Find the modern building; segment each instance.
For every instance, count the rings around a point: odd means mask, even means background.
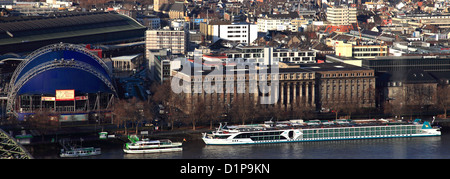
[[[114,73],[116,77],[123,76],[129,76],[134,72],[138,71],[140,65],[143,64],[144,59],[143,58],[143,54],[135,54],[133,55],[127,55],[123,56],[111,57],[110,60],[112,61],[113,67],[113,73]]]
[[[350,25],[353,23],[357,23],[357,17],[356,19],[357,12],[357,8],[345,6],[335,6],[331,8],[327,8],[327,14],[326,12],[327,17],[327,21],[331,24],[330,25],[336,26],[343,25]]]
[[[27,116],[35,114],[42,111],[47,111],[56,116],[60,115],[59,122],[89,121],[97,116],[111,116],[111,109],[114,99],[117,95],[116,87],[112,75],[111,65],[109,65],[102,59],[90,52],[85,47],[72,44],[59,43],[40,48],[29,55],[16,69],[10,81],[8,92],[7,112],[15,116],[20,120],[27,118]]]
[[[150,78],[155,81],[161,84],[165,81],[170,81],[171,74],[173,70],[180,68],[181,62],[186,60],[173,60],[179,57],[181,56],[179,55],[172,54],[166,49],[149,49],[151,50],[147,50],[147,58],[149,66],[150,72]]]
[[[444,56],[421,56],[417,55],[409,56],[390,56],[376,57],[372,59],[358,59],[347,57],[341,57],[334,55],[327,55],[325,60],[332,62],[341,62],[355,65],[360,64],[359,66],[372,69],[376,72],[403,72],[405,73],[412,69],[421,69],[425,71],[446,72],[450,71],[450,57]]]
[[[200,22],[200,32],[205,35],[206,39],[211,41],[211,43],[216,43],[219,39],[237,42],[242,44],[247,45],[251,44],[257,37],[257,24],[241,23],[233,23],[229,21],[212,21],[210,22]]]
[[[137,21],[141,22],[144,26],[148,27],[148,29],[159,29],[161,26],[161,20],[158,16],[151,14],[146,15],[142,15],[138,14],[138,16],[136,18]]]
[[[171,61],[169,56],[155,56],[155,66],[154,79],[155,81],[160,83],[161,84],[165,81],[166,81],[170,80],[171,72]]]
[[[172,54],[185,54],[188,48],[188,42],[189,42],[188,38],[189,34],[187,30],[189,29],[185,28],[181,29],[183,30],[175,30],[167,28],[163,29],[155,30],[147,30],[146,33],[146,50],[153,49],[168,49],[170,50]]]
[[[436,26],[438,30],[445,30],[449,28],[450,26],[450,15],[443,13],[445,14],[434,14],[422,13],[418,13],[416,14],[409,14],[399,15],[396,17],[392,18],[392,23],[395,24],[406,24],[410,27],[417,28],[421,28],[425,25],[432,26]]]
[[[369,58],[374,58],[380,56],[387,56],[389,53],[388,48],[386,45],[374,44],[373,43],[369,44],[364,44],[356,45],[352,43],[347,43],[343,41],[337,41],[335,45],[335,55],[338,56],[348,57],[352,57],[356,59]]]
[[[235,49],[223,51],[223,52],[228,58],[235,59],[242,59],[246,62],[256,63],[259,65],[271,65],[275,62],[294,63],[298,64],[301,63],[316,63],[316,52],[311,50],[304,50],[292,49],[278,48],[258,46],[248,46],[246,47],[242,47]]]
[[[148,67],[150,71],[150,77],[152,80],[156,80],[156,76],[160,73],[157,73],[156,61],[160,59],[157,59],[158,55],[160,57],[168,56],[168,54],[170,54],[167,49],[147,49],[146,52],[146,58],[149,65],[149,67]]]
[[[257,22],[258,32],[267,32],[270,30],[285,31],[285,30],[294,32],[298,32],[298,23],[292,23],[293,20],[300,20],[299,17],[298,13],[292,13],[292,12],[288,14],[269,14],[264,16],[266,17],[258,18]]]

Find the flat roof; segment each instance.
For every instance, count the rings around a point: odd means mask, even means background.
[[[361,70],[373,70],[369,68],[361,67],[344,63],[336,62],[332,62],[334,63],[324,63],[306,64],[300,64],[300,68],[301,68],[313,71],[342,71]]]
[[[53,17],[38,19],[25,20],[0,23],[0,34],[0,45],[12,44],[37,41],[84,36],[105,33],[141,29],[145,29],[145,27],[141,25],[134,20],[126,16],[115,13],[69,13],[64,15],[59,14]]]

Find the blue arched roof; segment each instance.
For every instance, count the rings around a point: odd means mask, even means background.
[[[89,55],[80,51],[70,50],[58,50],[56,51],[51,51],[31,57],[32,58],[28,59],[27,64],[24,66],[14,82],[15,83],[25,74],[30,70],[35,67],[41,64],[46,62],[55,60],[55,59],[59,60],[63,59],[68,60],[74,59],[74,60],[83,62],[88,64],[104,76],[109,80],[111,80],[111,78],[108,73],[107,68],[106,70],[98,60],[102,60],[100,59],[95,59],[94,55]]]
[[[56,68],[48,70],[42,72],[33,77],[22,86],[19,90],[17,94],[19,95],[24,94],[54,94],[55,90],[62,89],[74,89],[77,94],[95,93],[100,92],[105,92],[112,93],[111,89],[100,79],[96,76],[86,71],[80,69],[68,68]]]

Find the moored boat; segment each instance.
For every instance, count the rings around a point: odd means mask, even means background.
[[[101,148],[89,147],[82,147],[82,145],[78,146],[69,141],[70,142],[66,142],[66,141],[64,138],[63,140],[59,141],[61,146],[63,147],[60,152],[60,155],[58,155],[62,158],[68,158],[83,157],[99,155],[101,154]],[[80,142],[84,141],[82,140],[84,139],[80,138]]]
[[[432,126],[426,121],[422,123],[417,119],[413,123],[409,123],[390,120],[376,120],[362,121],[337,120],[334,124],[328,123],[325,125],[315,121],[301,125],[291,125],[287,124],[287,127],[268,127],[268,125],[253,125],[247,126],[243,125],[231,127],[233,129],[229,131],[229,127],[220,125],[216,131],[212,131],[208,133],[203,133],[202,140],[208,145],[224,145],[247,144],[260,144],[273,143],[296,142],[316,141],[335,140],[365,139],[382,138],[411,137],[437,136],[441,135],[440,129]]]
[[[172,142],[172,141],[168,139],[158,140],[153,140],[145,139],[139,140],[136,136],[132,136],[128,138],[131,142],[124,144],[123,151],[126,153],[132,154],[143,153],[150,153],[167,152],[171,152],[182,151],[182,143],[180,142]]]
[[[67,150],[61,148],[60,157],[64,158],[69,157],[83,157],[99,155],[101,154],[101,150],[100,148],[88,147],[83,147],[79,148],[71,148]]]

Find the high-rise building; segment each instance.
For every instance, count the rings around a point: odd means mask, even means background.
[[[183,30],[182,30],[160,29],[162,30],[147,30],[146,33],[146,50],[153,49],[168,49],[170,50],[172,54],[185,54],[187,49],[188,37],[188,33],[184,30]]]
[[[341,6],[335,6],[331,8],[328,8],[327,11],[327,21],[329,21],[331,25],[335,26],[344,25],[350,25],[353,23],[357,23],[357,9],[353,7]]]

